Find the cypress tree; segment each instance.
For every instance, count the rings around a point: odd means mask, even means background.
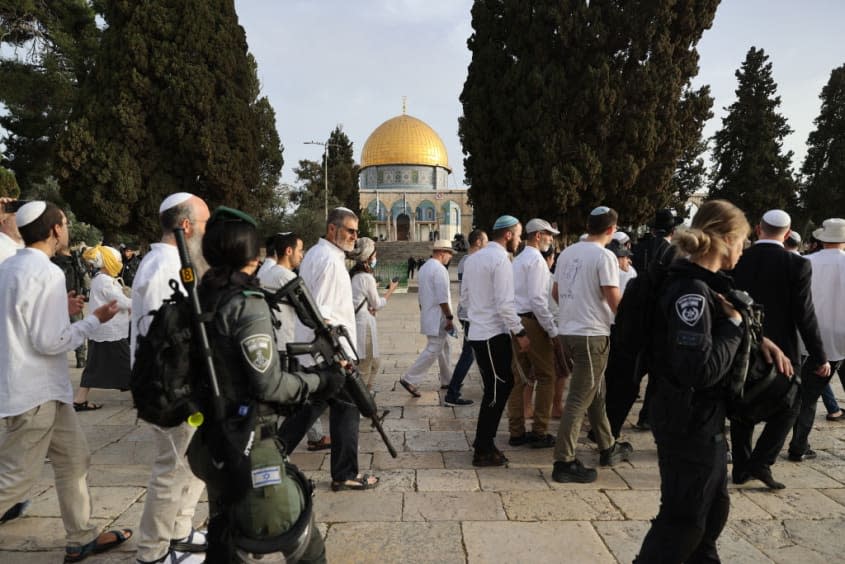
[[[20,190],[14,173],[8,169],[0,165],[0,196],[16,198],[20,195]]]
[[[354,162],[353,144],[343,130],[342,125],[337,125],[326,142],[328,154],[327,160],[328,178],[328,201],[329,209],[339,206],[347,207],[360,215],[359,188],[358,178],[360,167]],[[294,169],[299,186],[292,198],[294,204],[316,211],[325,209],[325,174],[324,163],[310,160],[301,160],[298,167]]]
[[[727,114],[722,121],[722,127],[714,136],[713,156],[714,166],[710,181],[710,197],[728,199],[744,210],[752,223],[770,208],[792,209],[796,203],[795,196],[797,188],[790,165],[793,152],[783,152],[783,139],[792,131],[785,118],[778,112],[780,97],[776,94],[777,86],[772,76],[772,64],[763,50],[751,47],[741,67],[735,74],[737,78],[736,101],[727,108]]]
[[[84,85],[83,103],[59,143],[58,171],[63,193],[84,220],[102,226],[107,236],[116,231],[132,232],[147,240],[158,237],[158,206],[163,197],[175,191],[190,191],[205,199],[212,207],[224,203],[255,214],[263,205],[278,161],[262,172],[260,158],[275,141],[267,132],[276,127],[268,121],[267,103],[255,100],[259,89],[253,58],[248,54],[244,30],[238,23],[232,0],[115,0],[105,4],[103,17],[107,23],[90,80]]]
[[[711,100],[707,89],[691,90],[689,81],[698,72],[696,44],[713,19],[719,0],[645,1],[584,0],[524,2],[517,0],[478,0],[472,8],[473,33],[468,42],[472,57],[461,98],[464,112],[459,129],[465,155],[467,178],[478,224],[485,227],[500,213],[514,213],[522,217],[542,216],[557,221],[568,230],[581,229],[588,210],[601,202],[619,209],[623,223],[636,223],[649,217],[655,208],[673,200],[670,183],[677,160],[688,147],[699,142],[698,131],[709,116]]]
[[[803,177],[801,191],[802,203],[805,213],[818,224],[829,217],[845,217],[845,192],[843,192],[843,179],[845,179],[845,64],[832,71],[828,82],[823,88],[821,94],[821,110],[814,122],[816,127],[810,134],[807,141],[808,151],[801,170]]]

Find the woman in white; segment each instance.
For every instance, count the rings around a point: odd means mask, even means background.
[[[87,411],[99,409],[103,406],[87,401],[90,388],[127,390],[129,386],[130,370],[129,335],[131,300],[123,293],[123,288],[117,278],[122,268],[121,254],[115,248],[99,245],[85,251],[83,257],[97,272],[90,285],[89,309],[93,310],[116,299],[119,309],[118,313],[109,321],[100,325],[89,337],[89,348],[87,364],[83,372],[80,387],[73,398],[75,411]]]
[[[367,387],[371,390],[374,377],[379,367],[379,351],[375,313],[384,307],[398,285],[398,281],[391,281],[384,296],[379,297],[373,270],[377,262],[375,244],[372,239],[364,237],[358,239],[356,245],[356,263],[350,272],[353,297],[353,302],[355,306],[357,341],[356,345],[357,353],[360,359],[359,372]]]

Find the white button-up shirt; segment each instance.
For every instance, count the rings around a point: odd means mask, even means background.
[[[333,325],[346,327],[350,335],[350,346],[354,348],[356,341],[356,325],[350,276],[345,266],[345,255],[344,251],[323,237],[305,255],[300,266],[300,276],[312,295],[324,318]],[[295,337],[297,342],[310,342],[314,336],[313,331],[297,320],[296,324]],[[304,366],[314,365],[313,359],[302,355],[299,359]],[[351,354],[352,350],[346,351]]]
[[[418,297],[420,308],[420,332],[427,336],[445,336],[445,318],[439,304],[447,304],[451,312],[451,301],[448,270],[440,261],[434,258],[429,258],[420,269],[418,275],[419,292]]]
[[[71,324],[68,315],[68,304],[64,275],[60,268],[53,264],[45,253],[37,249],[27,248],[0,263],[0,379],[0,418],[18,415],[46,402],[55,400],[69,404],[73,401],[73,392],[70,380],[66,353],[77,348],[101,324],[91,313],[81,321]]]
[[[15,241],[4,233],[0,232],[0,262],[14,255],[20,249],[24,248],[23,244]]]
[[[461,300],[467,305],[467,313],[470,324],[469,339],[476,341],[488,340],[497,335],[511,333],[517,333],[523,329],[520,319],[517,314],[514,302],[513,270],[505,248],[497,242],[490,241],[487,246],[468,257],[465,263],[461,291]]]
[[[259,271],[257,276],[263,288],[271,292],[275,292],[279,290],[296,277],[296,273],[274,262],[270,266],[266,261]],[[286,352],[285,344],[293,341],[295,336],[296,316],[294,308],[287,304],[278,304],[279,311],[273,310],[274,315],[281,325],[276,332],[277,350]]]
[[[170,298],[173,292],[169,284],[170,280],[176,280],[181,291],[187,295],[180,281],[179,272],[181,266],[177,246],[165,243],[153,243],[150,251],[143,258],[138,268],[132,287],[132,303],[130,341],[130,361],[134,365],[136,341],[138,335],[146,335],[153,316],[148,314],[157,310],[162,304],[164,300]]]
[[[91,283],[89,302],[89,310],[92,311],[116,299],[119,311],[112,319],[98,327],[88,338],[93,341],[102,342],[112,342],[127,338],[129,333],[131,301],[124,293],[121,285],[116,279],[100,271],[94,278]]]
[[[812,270],[812,278],[811,285],[812,297],[820,331],[824,350],[829,360],[834,361],[845,359],[845,252],[838,249],[824,249],[805,256],[811,262]]]
[[[537,321],[550,337],[557,336],[557,326],[549,307],[549,287],[551,275],[547,262],[537,248],[527,245],[524,249],[515,259],[513,263],[515,306],[518,314],[532,312]]]

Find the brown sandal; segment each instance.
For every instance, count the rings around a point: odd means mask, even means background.
[[[307,441],[307,451],[317,451],[329,449],[331,446],[331,441],[329,437],[324,435],[319,440],[315,441]]]

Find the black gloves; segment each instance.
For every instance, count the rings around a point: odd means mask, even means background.
[[[320,380],[320,384],[316,391],[310,396],[314,399],[327,399],[333,397],[344,384],[346,378],[343,369],[338,366],[330,369],[319,370],[317,374]]]

